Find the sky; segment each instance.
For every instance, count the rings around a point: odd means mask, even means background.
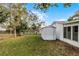
[[[60,6],[56,7],[51,7],[47,10],[48,11],[44,13],[44,12],[37,10],[36,11],[33,7],[33,4],[32,3],[28,3],[26,6],[28,11],[29,10],[30,10],[37,15],[38,15],[38,17],[42,20],[40,21],[44,21],[46,26],[51,24],[55,21],[66,21],[69,17],[74,15],[77,10],[79,10],[79,4],[77,3],[73,3],[71,7],[67,8],[64,8],[63,4],[62,6],[62,3],[57,4]]]

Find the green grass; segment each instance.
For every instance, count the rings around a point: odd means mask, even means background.
[[[75,50],[69,47],[68,46],[70,45],[66,46],[65,47],[65,43],[58,40],[54,41],[45,41],[40,38],[41,37],[36,35],[33,35],[29,36],[25,36],[19,37],[15,39],[11,38],[13,39],[9,39],[1,40],[0,43],[0,55],[3,56],[44,56],[59,55],[79,55],[79,53],[78,53],[75,51],[73,51]]]

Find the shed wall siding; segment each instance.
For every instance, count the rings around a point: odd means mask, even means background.
[[[56,31],[55,30],[57,29],[53,28],[49,27],[51,28],[43,28],[41,31],[41,37],[45,40],[56,40]]]

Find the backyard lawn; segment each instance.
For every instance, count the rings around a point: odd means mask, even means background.
[[[62,42],[58,40],[54,41],[46,41],[42,40],[40,36],[36,35],[29,35],[31,36],[28,35],[26,36],[17,37],[15,40],[14,38],[8,39],[4,40],[6,39],[0,41],[0,55],[3,56],[8,56],[6,55],[13,56],[48,56],[57,55],[55,56],[60,55],[58,56],[63,55],[79,55],[79,49],[72,46],[66,43]]]

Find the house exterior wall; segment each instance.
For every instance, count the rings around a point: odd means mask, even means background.
[[[63,38],[63,24],[57,23],[53,24],[54,27],[56,27],[56,39],[58,39],[62,40]]]
[[[74,23],[66,24],[64,25],[59,23],[56,23],[52,25],[56,27],[56,38],[60,40],[70,44],[74,46],[79,47],[79,23]],[[64,29],[64,27],[68,27],[69,25],[71,28],[71,40],[66,38],[65,39],[63,35],[64,33],[63,27]],[[78,42],[77,42],[73,40],[73,35],[72,37],[73,31],[72,33],[73,29],[72,27],[74,26],[78,26]]]
[[[68,39],[63,37],[63,40],[62,41],[66,42],[74,46],[79,47],[79,23],[74,23],[70,24],[66,24],[62,26],[64,27],[66,27],[70,26],[71,28],[71,39]],[[73,28],[72,27],[74,26],[78,26],[78,42],[73,40],[73,35],[72,37],[73,33]]]

